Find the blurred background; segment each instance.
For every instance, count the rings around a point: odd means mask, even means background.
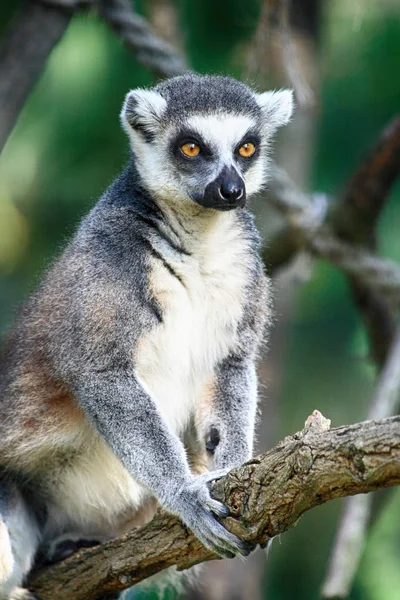
[[[275,35],[268,2],[257,0],[135,0],[135,9],[147,18],[160,35],[186,54],[190,67],[200,72],[232,74],[264,89],[294,85],[298,107],[292,124],[281,133],[276,145],[276,161],[286,168],[301,190],[318,190],[337,198],[359,162],[400,107],[400,2],[396,0],[305,0],[293,3],[289,25],[293,34],[289,51],[282,50],[282,35]],[[45,69],[28,100],[0,158],[0,336],[4,338],[16,312],[85,214],[123,165],[128,156],[128,146],[117,117],[125,94],[131,87],[152,85],[157,78],[141,66],[98,16],[90,13],[74,16],[65,35],[50,56]],[[307,416],[317,407],[336,426],[364,419],[373,390],[375,368],[369,359],[365,333],[341,272],[323,262],[317,262],[310,278],[299,281],[286,271],[275,275],[275,327],[260,368],[263,413],[257,451],[264,451],[285,436],[301,429]],[[312,600],[319,597],[341,505],[336,501],[308,512],[296,527],[275,541],[268,556],[260,550],[245,563],[239,559],[205,566],[202,589],[185,593],[188,599]],[[400,596],[400,493],[394,491],[386,498],[387,506],[373,525],[350,598],[354,600],[398,600]],[[400,261],[400,184],[396,184],[379,225],[379,241],[382,254]],[[252,204],[266,244],[279,226],[279,219],[263,196]],[[1,37],[18,3],[14,0],[2,0],[0,7],[0,33]],[[133,591],[130,598],[143,598],[143,592]]]

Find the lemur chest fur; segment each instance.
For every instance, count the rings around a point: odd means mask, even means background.
[[[163,240],[154,239],[152,243],[159,256],[150,257],[150,284],[152,293],[163,311],[163,321],[141,339],[135,359],[137,376],[154,399],[167,422],[176,433],[181,433],[188,421],[204,388],[220,362],[234,349],[237,342],[237,328],[242,315],[247,273],[245,257],[248,250],[233,214],[219,216],[219,222],[201,234],[199,242],[193,245],[191,254],[182,254],[174,250]]]

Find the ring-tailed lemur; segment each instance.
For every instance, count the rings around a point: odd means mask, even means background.
[[[227,516],[227,508],[211,497],[207,483],[235,465],[243,463],[252,453],[257,391],[255,360],[269,310],[268,285],[259,254],[259,235],[246,208],[247,199],[260,189],[267,178],[269,141],[277,128],[289,121],[292,111],[291,91],[256,93],[243,84],[227,77],[186,75],[165,81],[150,90],[133,90],[127,95],[120,118],[130,140],[132,152],[128,165],[81,224],[78,231],[28,303],[10,337],[2,365],[0,400],[0,599],[21,598],[21,585],[39,549],[61,537],[107,539],[151,518],[157,502],[182,519],[205,545],[222,556],[246,555],[251,548],[225,529],[217,517]]]

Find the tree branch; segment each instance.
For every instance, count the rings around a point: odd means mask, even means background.
[[[333,214],[333,219],[337,233],[343,239],[373,250],[377,248],[376,225],[391,188],[400,171],[400,116],[397,116],[382,133],[374,148],[359,167],[350,181],[340,203]],[[382,371],[375,395],[370,406],[367,418],[375,419],[388,417],[396,412],[399,403],[400,387],[400,331],[396,327],[396,319],[390,302],[387,295],[356,275],[350,275],[348,279],[355,302],[359,309],[367,332],[372,356]],[[372,517],[373,498],[359,496],[345,500],[329,564],[328,572],[321,594],[326,598],[343,598],[348,596],[361,558],[366,536]]]
[[[228,529],[253,543],[262,543],[294,526],[304,512],[331,499],[372,491],[381,488],[400,484],[400,416],[375,422],[371,421],[329,430],[329,422],[315,410],[301,432],[286,438],[272,450],[232,471],[224,478],[214,483],[211,493],[229,507],[232,515],[224,521]],[[28,586],[43,600],[96,600],[106,593],[121,591],[174,564],[181,571],[198,563],[218,558],[208,550],[173,516],[160,512],[147,526],[97,547],[80,551],[61,563],[33,573]]]
[[[400,172],[400,116],[396,116],[385,129],[367,157],[362,162],[349,182],[340,202],[332,215],[335,231],[344,240],[375,251],[377,247],[376,232],[377,223],[388,197],[391,188]],[[378,292],[357,278],[350,276],[349,283],[355,302],[359,309],[368,335],[371,354],[378,366],[382,367],[392,344],[396,321],[394,313],[384,294]]]
[[[373,148],[360,164],[348,183],[341,200],[334,212],[335,231],[342,237],[359,245],[375,248],[376,242],[376,225],[386,201],[392,186],[400,172],[400,115],[395,117],[383,131]]]
[[[89,6],[94,3],[100,14],[109,25],[124,41],[128,47],[134,50],[138,60],[158,75],[166,77],[183,73],[187,69],[183,56],[153,32],[146,20],[135,13],[129,0],[28,0],[21,8],[11,25],[0,47],[0,153],[3,148],[25,102],[42,71],[46,61],[52,50],[64,33],[74,12],[82,6]]]
[[[400,268],[395,262],[381,258],[359,247],[344,241],[332,232],[332,228],[324,225],[329,220],[327,209],[328,205],[326,197],[320,193],[308,196],[300,192],[286,173],[273,164],[271,171],[271,187],[273,191],[271,201],[286,218],[290,229],[279,233],[271,245],[272,253],[267,247],[265,259],[270,270],[282,264],[294,247],[297,251],[305,248],[335,265],[365,288],[369,289],[376,294],[381,292],[387,305],[400,305]],[[392,324],[390,340],[394,329]]]
[[[362,161],[347,186],[341,200],[333,205],[333,210],[328,211],[320,224],[328,225],[334,235],[348,244],[357,246],[359,252],[363,247],[372,253],[376,250],[376,225],[391,188],[400,172],[400,116],[396,116],[382,133],[369,155]],[[313,216],[312,209],[315,197],[302,194],[280,169],[274,168],[272,172],[271,186],[272,194],[270,199],[287,218],[287,225],[270,244],[271,253],[266,249],[264,256],[270,272],[281,267],[293,257],[297,250],[306,247],[312,238],[299,235],[302,230],[306,231],[309,222],[313,226]],[[393,333],[395,329],[395,316],[384,292],[371,285],[364,278],[362,273],[358,274],[350,270],[348,274],[349,284],[356,304],[360,311],[369,338],[371,355],[379,367],[383,365],[393,340]],[[314,246],[324,246],[318,243]],[[331,259],[328,254],[325,258]],[[341,264],[336,265],[343,268]]]
[[[27,98],[38,78],[51,51],[63,34],[68,25],[76,3],[72,1],[55,0],[52,4],[30,1],[22,5],[20,10],[13,22],[0,47],[0,152],[10,133]]]

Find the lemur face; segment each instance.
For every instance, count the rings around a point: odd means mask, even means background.
[[[246,199],[261,189],[268,176],[268,149],[271,138],[276,129],[290,120],[293,107],[292,92],[288,90],[258,94],[254,92],[244,84],[228,77],[189,74],[164,81],[152,90],[134,90],[128,93],[121,114],[123,126],[129,135],[139,174],[148,189],[159,199],[183,208],[196,205],[221,211],[232,210],[245,205]]]

